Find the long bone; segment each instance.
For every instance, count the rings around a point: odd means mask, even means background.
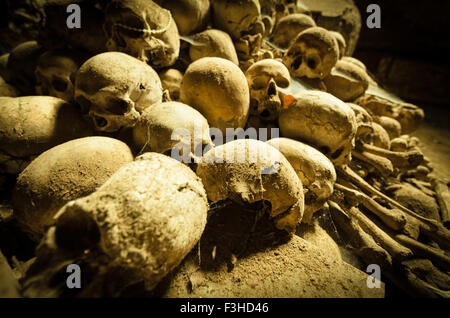
[[[347,179],[352,182],[364,191],[372,195],[378,196],[386,202],[399,209],[405,213],[417,219],[420,225],[421,232],[440,245],[443,249],[450,249],[450,231],[437,221],[421,216],[400,204],[372,186],[347,166],[341,166],[336,169],[339,175]]]
[[[349,188],[340,184],[335,183],[335,189],[343,192],[347,196],[349,196],[361,204],[377,216],[390,228],[396,231],[401,231],[404,227],[406,223],[406,218],[402,211],[395,209],[389,209],[382,206],[377,202],[373,199],[367,195],[363,193]]]

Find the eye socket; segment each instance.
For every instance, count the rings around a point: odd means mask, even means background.
[[[87,114],[89,111],[91,107],[91,102],[83,96],[81,95],[80,95],[76,97],[75,101],[80,107],[82,114]]]
[[[307,59],[307,64],[309,68],[314,70],[315,69],[317,68],[318,64],[318,63],[317,59],[313,58],[312,59],[311,57]]]
[[[259,90],[265,88],[267,83],[267,81],[262,78],[258,77],[254,79],[252,83],[251,88],[255,90]]]
[[[64,92],[67,90],[68,86],[67,81],[64,80],[64,79],[57,77],[53,77],[52,80],[51,84],[54,89],[59,92]]]
[[[291,65],[292,68],[296,70],[297,69],[301,66],[302,62],[302,56],[298,56],[293,62]]]
[[[116,115],[122,115],[126,113],[128,111],[129,105],[125,100],[113,98],[111,98],[107,100],[107,102],[105,110],[110,113]]]

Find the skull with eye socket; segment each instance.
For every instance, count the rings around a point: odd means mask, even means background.
[[[261,46],[262,38],[265,33],[265,26],[260,15],[261,8],[258,0],[213,0],[211,5],[212,9],[212,16],[214,27],[228,33],[234,41],[237,53],[240,59],[247,60],[256,55]]]
[[[245,73],[250,92],[250,114],[258,117],[264,121],[272,121],[277,119],[282,106],[281,99],[279,95],[278,87],[287,88],[290,84],[290,77],[288,69],[280,62],[273,59],[264,59],[253,64]]]
[[[319,27],[311,27],[298,34],[289,47],[283,59],[283,62],[290,71],[293,76],[298,77],[302,77],[323,79],[329,74],[336,63],[337,63],[339,55],[339,49],[338,44],[333,35],[326,29]]]
[[[42,95],[46,95],[58,97],[67,101],[71,101],[73,98],[73,83],[76,71],[87,58],[83,53],[60,49],[54,49],[46,52],[39,57],[37,66],[35,71],[36,81],[36,85],[35,89],[37,94]]]
[[[153,104],[161,102],[163,94],[161,82],[157,73],[147,64],[129,55],[118,52],[107,52],[95,56],[86,61],[78,71],[75,80],[74,99],[81,107],[83,112],[92,117],[97,131],[114,132],[124,127],[133,127],[144,110]]]

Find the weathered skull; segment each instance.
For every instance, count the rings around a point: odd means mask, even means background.
[[[164,91],[168,91],[171,99],[176,101],[179,100],[180,94],[180,88],[183,76],[183,75],[180,71],[176,69],[171,68],[163,71],[159,73],[159,76],[161,81],[162,87]]]
[[[371,135],[374,131],[373,124],[373,118],[365,109],[358,105],[351,103],[347,103],[348,107],[349,105],[353,111],[354,111],[357,125],[356,140],[359,140],[365,143],[371,143]]]
[[[293,232],[302,218],[304,209],[304,198],[302,184],[289,162],[275,147],[254,139],[238,139],[213,148],[206,153],[197,167],[197,174],[202,180],[209,200],[215,203],[229,199],[233,201],[251,204],[261,201],[265,201],[271,204],[270,216],[278,229]]]
[[[76,73],[74,98],[84,111],[88,109],[97,130],[101,131],[112,132],[116,131],[123,127],[132,127],[145,109],[154,104],[162,101],[162,86],[158,74],[148,65],[126,54],[118,52],[107,52],[95,56],[86,61]]]
[[[189,49],[189,54],[191,61],[197,60],[203,57],[218,57],[230,60],[232,62],[237,65],[239,65],[239,62],[235,47],[231,38],[227,33],[220,30],[212,29],[208,29],[193,36],[193,42]]]
[[[36,93],[40,95],[48,95],[58,97],[67,101],[71,101],[73,98],[73,82],[75,79],[75,73],[84,61],[86,60],[81,52],[75,52],[71,50],[52,50],[46,52],[39,57],[38,63],[35,71],[36,81]]]
[[[250,99],[248,85],[244,74],[237,65],[226,59],[214,57],[204,57],[190,64],[184,75],[180,90],[180,101],[198,110],[207,119],[210,126],[221,130],[224,135],[226,132],[226,128],[240,128],[244,127],[248,116]]]
[[[281,62],[271,59],[267,59],[256,62],[245,72],[250,92],[250,112],[252,115],[256,115],[267,121],[275,120],[278,116],[282,106],[281,100],[279,94],[278,87],[285,88],[290,85],[290,75],[288,70]]]
[[[131,55],[158,68],[170,66],[174,64],[178,57],[180,48],[180,41],[177,27],[170,11],[162,8],[151,0],[114,0],[109,3],[106,9],[104,27],[108,40],[106,45],[109,51],[120,51]]]
[[[324,78],[323,80],[327,88],[327,91],[340,99],[344,101],[352,101],[365,93],[369,85],[369,78],[365,71],[353,63],[347,62],[340,59],[332,69],[329,75]]]
[[[133,139],[135,144],[141,152],[150,151],[172,155],[172,151],[176,151],[174,159],[182,159],[183,162],[188,163],[193,159],[197,160],[202,154],[203,146],[213,146],[209,133],[209,127],[206,119],[198,111],[187,105],[177,102],[167,102],[156,104],[146,109],[142,114],[137,124],[133,129]],[[199,155],[194,153],[199,150]]]
[[[85,284],[82,288],[71,292],[80,297],[110,297],[127,296],[126,287],[137,286],[147,290],[153,289],[159,281],[179,264],[199,240],[206,224],[208,205],[206,194],[200,179],[186,166],[164,155],[153,153],[148,153],[123,166],[95,192],[87,196],[68,203],[57,213],[55,226],[50,228],[37,253],[37,259],[28,272],[24,285],[24,293],[27,297],[60,296],[67,292],[65,272],[68,264],[78,264],[84,276]]]
[[[287,109],[282,109],[279,118],[279,124],[282,136],[302,141],[313,146],[323,153],[337,166],[346,165],[351,161],[351,151],[355,145],[355,137],[357,130],[357,125],[354,111],[342,101],[330,94],[324,92],[314,91],[307,91],[296,95],[296,101],[291,104]]]
[[[277,138],[266,141],[269,144],[278,147],[279,151],[283,154],[293,167],[302,183],[305,191],[305,208],[302,222],[311,223],[313,214],[321,208],[333,193],[335,183],[337,178],[335,169],[332,162],[326,156],[316,149],[306,144],[287,138]]]
[[[310,16],[299,13],[294,14],[290,14],[280,19],[275,27],[271,38],[273,43],[280,47],[284,49],[288,48],[291,42],[296,38],[298,34],[311,27],[315,27],[317,25],[314,21]]]
[[[16,174],[20,173],[33,158],[45,151],[57,145],[72,139],[88,136],[92,134],[92,129],[88,122],[85,121],[77,108],[63,100],[55,97],[45,96],[27,96],[25,97],[0,97],[0,169],[1,173]]]
[[[156,0],[155,2],[161,6],[171,11],[173,17],[176,22],[178,30],[181,35],[189,35],[193,33],[198,32],[206,28],[209,16],[210,8],[210,0]]]
[[[261,10],[258,0],[212,0],[212,16],[214,27],[222,30],[228,33],[235,42],[236,49],[239,57],[241,58],[248,59],[260,49],[262,37],[265,33],[265,26],[260,16]]]
[[[330,31],[330,32],[334,37],[337,42],[339,50],[339,59],[343,58],[347,47],[345,39],[342,34],[336,31]]]
[[[35,86],[35,74],[34,74],[39,56],[45,52],[45,49],[35,41],[27,41],[29,42],[24,42],[18,45],[11,51],[7,61],[7,69],[8,77],[6,80],[20,91],[22,95],[33,95]]]
[[[391,140],[395,138],[400,137],[401,133],[401,125],[396,119],[385,116],[374,116],[374,121],[380,125],[385,129],[389,136]]]
[[[371,142],[374,146],[385,149],[390,149],[390,140],[388,132],[379,124],[375,122],[372,123],[373,131],[370,136],[371,138]]]
[[[323,79],[329,74],[338,60],[339,54],[339,50],[338,45],[333,35],[326,29],[319,27],[311,27],[302,32],[294,39],[283,58],[283,62],[290,71],[293,76],[300,77],[316,78]]]
[[[123,165],[133,161],[133,156],[128,146],[124,143],[116,139],[105,137],[88,137],[69,141],[48,150],[37,157],[22,171],[18,178],[13,191],[12,202],[17,221],[21,229],[28,233],[34,240],[39,241],[45,233],[48,227],[53,224],[53,217],[66,202],[88,195],[93,192]]]

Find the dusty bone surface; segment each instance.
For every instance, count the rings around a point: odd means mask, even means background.
[[[31,98],[5,99],[16,100],[2,121],[15,141],[2,156],[0,209],[6,221],[21,215],[16,205],[16,214],[8,203],[15,176],[29,164],[33,180],[47,182],[40,174],[57,165],[37,155],[56,145],[48,151],[57,152],[58,144],[79,137],[63,132],[64,138],[53,143],[53,138],[61,132],[50,127],[76,128],[81,114],[89,115],[97,130],[94,134],[122,139],[135,154],[170,159],[174,145],[184,145],[183,154],[199,161],[200,165],[163,164],[167,170],[154,162],[151,168],[137,171],[130,186],[123,175],[114,179],[117,185],[96,192],[87,175],[105,172],[101,168],[117,163],[118,157],[93,153],[102,152],[108,143],[105,142],[82,154],[91,159],[70,170],[79,173],[72,184],[61,179],[71,175],[63,169],[51,173],[50,183],[62,182],[61,191],[55,196],[55,204],[65,204],[56,196],[62,193],[75,196],[76,202],[86,208],[85,200],[97,199],[105,204],[90,214],[109,217],[119,210],[132,213],[125,218],[131,225],[124,229],[122,217],[110,218],[107,227],[122,229],[121,236],[131,239],[138,237],[146,217],[138,217],[147,208],[160,207],[138,188],[142,179],[143,189],[154,179],[154,170],[162,170],[167,176],[158,179],[158,189],[170,186],[173,173],[196,170],[203,178],[189,179],[184,191],[192,184],[202,183],[205,189],[201,211],[209,208],[205,227],[197,226],[195,235],[177,261],[180,262],[179,272],[169,264],[152,283],[141,278],[150,272],[143,273],[129,264],[140,258],[136,244],[120,245],[114,255],[96,243],[99,237],[95,229],[100,226],[82,213],[63,212],[37,250],[38,260],[29,273],[25,270],[35,259],[36,252],[19,261],[10,255],[15,252],[16,236],[26,234],[19,228],[10,237],[1,223],[1,248],[18,278],[27,276],[26,296],[108,296],[133,295],[142,288],[148,293],[162,278],[171,295],[384,296],[384,289],[367,291],[364,287],[367,264],[380,264],[387,275],[382,278],[414,295],[447,297],[450,235],[445,223],[445,201],[448,180],[442,179],[439,187],[432,183],[434,174],[446,175],[447,166],[434,167],[434,156],[424,156],[420,150],[422,140],[412,135],[423,120],[423,110],[391,94],[371,73],[373,66],[346,55],[356,46],[358,15],[351,0],[294,2],[289,0],[144,1],[145,0],[103,1],[83,17],[83,30],[68,30],[55,20],[68,0],[40,3],[48,23],[40,21],[39,39],[11,46],[11,52],[0,56],[0,74],[5,80],[5,92],[0,94],[22,95],[37,74],[37,93],[72,99],[70,86],[77,75],[98,66],[99,72],[87,72],[78,83],[86,86],[85,99],[75,99],[73,118],[58,112],[56,119],[38,115],[50,104],[49,96],[34,96],[33,111],[17,102]],[[263,145],[276,148],[285,159],[277,160],[279,154],[273,149],[267,163],[247,161],[206,166],[203,159],[222,153],[239,157],[255,147],[255,141],[218,143],[213,148],[207,128],[281,128],[281,138],[275,138]],[[61,276],[67,264],[78,261],[92,273],[101,273],[82,295],[66,294],[59,287],[47,288]],[[97,59],[99,66],[89,65],[78,71],[81,62],[64,58],[81,57],[80,50],[88,51],[88,57],[121,56],[121,59]],[[147,74],[153,80],[155,98],[148,98],[140,87],[144,80],[138,75]],[[75,147],[58,155],[66,167],[78,159]],[[198,147],[171,134],[179,128],[199,141]],[[25,122],[35,116],[37,130],[21,130],[21,118]],[[331,230],[327,234],[317,222],[327,216]],[[78,199],[78,186],[89,186],[89,193]],[[45,185],[37,189],[35,198],[43,193],[52,195]],[[162,195],[157,198],[172,203],[177,195]],[[164,232],[170,222],[180,220],[172,218],[154,231]],[[157,251],[163,259],[171,250],[163,246]],[[296,41],[297,35],[316,34],[303,41]],[[328,259],[340,274],[331,276]],[[197,157],[196,150],[210,151],[203,158]],[[197,122],[206,127],[197,132],[193,128]],[[110,231],[100,239],[107,240],[114,236]],[[83,1],[82,11],[94,2]],[[127,260],[115,268],[114,260]],[[132,161],[126,145],[122,149]],[[193,73],[191,67],[204,64]],[[23,153],[16,157],[9,149]],[[105,181],[100,177],[95,180],[99,185]],[[100,157],[103,163],[100,167],[95,158]],[[339,243],[339,251],[329,235]],[[192,229],[179,225],[179,231]],[[22,15],[29,22],[35,17]],[[271,130],[269,137],[280,137]],[[82,132],[92,136],[90,128]],[[40,208],[40,203],[26,211]],[[257,136],[266,141],[260,130]],[[221,63],[204,63],[212,59]]]
[[[66,293],[65,279],[58,281],[58,271],[65,270],[66,264],[77,263],[84,267],[92,275],[87,286],[83,289],[78,291],[80,296],[96,297],[119,296],[131,285],[143,283],[146,290],[151,290],[164,276],[178,265],[199,240],[206,223],[208,204],[205,191],[199,178],[187,167],[173,159],[157,153],[148,153],[139,157],[134,161],[123,166],[96,191],[90,195],[68,203],[57,213],[55,225],[49,229],[37,251],[37,260],[30,269],[25,280],[25,295],[29,297],[54,297]]]

